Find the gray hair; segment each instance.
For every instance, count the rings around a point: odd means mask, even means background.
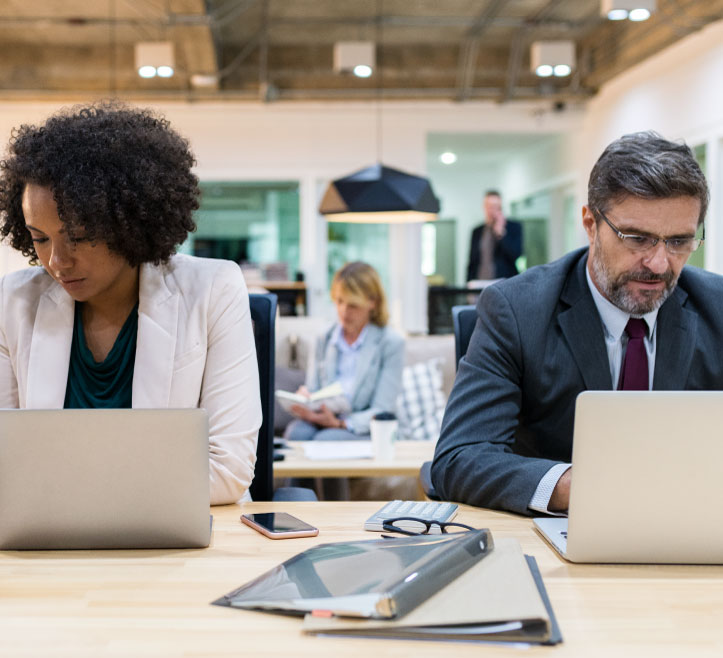
[[[610,203],[623,201],[628,196],[650,199],[660,199],[682,197],[694,197],[700,201],[699,225],[704,221],[710,197],[707,182],[690,148],[686,144],[668,141],[656,132],[646,131],[626,135],[608,145],[592,169],[588,185],[588,206],[595,211],[606,211]]]

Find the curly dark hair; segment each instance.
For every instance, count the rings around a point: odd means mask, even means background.
[[[148,109],[138,109],[108,101],[61,110],[40,126],[23,125],[12,131],[7,158],[0,162],[0,237],[7,238],[11,246],[30,258],[30,264],[37,264],[37,256],[22,212],[22,197],[26,184],[30,183],[51,188],[59,215],[71,240],[81,236],[91,242],[102,242],[134,266],[147,262],[165,263],[196,226],[191,214],[198,208],[198,178],[190,171],[195,162],[187,141],[171,129],[167,120]]]

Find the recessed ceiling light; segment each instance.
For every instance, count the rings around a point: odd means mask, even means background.
[[[629,20],[637,22],[646,20],[650,17],[651,13],[648,9],[640,8],[635,8],[630,11],[628,15]]]
[[[174,74],[174,69],[169,66],[162,65],[157,68],[156,72],[159,77],[168,78],[172,77]]]
[[[454,152],[446,151],[440,155],[440,161],[444,164],[449,165],[455,163],[457,160],[457,156]]]
[[[657,8],[657,4],[656,0],[600,0],[600,14],[609,20],[618,21],[628,19],[632,21],[643,21],[648,19]]]
[[[354,66],[353,72],[355,76],[363,78],[367,78],[371,76],[373,71],[371,67],[367,65],[362,64]]]
[[[548,64],[544,64],[536,67],[536,74],[540,77],[550,77],[554,71],[552,66]]]
[[[624,9],[611,9],[607,14],[607,19],[614,21],[626,20],[628,17],[628,10]]]
[[[157,72],[155,67],[148,65],[139,67],[138,72],[139,76],[145,78],[150,78],[155,77]]]
[[[559,64],[554,66],[554,75],[557,77],[564,77],[570,75],[571,71],[571,66],[564,64]]]

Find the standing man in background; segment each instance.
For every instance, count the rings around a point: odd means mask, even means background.
[[[522,227],[520,223],[515,221],[506,219],[502,210],[502,204],[499,192],[490,190],[485,193],[483,204],[485,215],[485,222],[474,229],[471,238],[470,251],[467,274],[467,281],[474,280],[485,280],[511,277],[518,273],[515,262],[522,252]]]

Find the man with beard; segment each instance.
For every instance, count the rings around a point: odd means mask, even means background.
[[[708,200],[707,183],[690,149],[649,131],[625,136],[606,147],[591,172],[582,219],[590,246],[484,290],[477,304],[477,323],[448,403],[432,468],[432,482],[443,499],[522,513],[565,513],[569,499],[574,408],[577,395],[584,390],[723,390],[723,360],[717,356],[723,343],[723,278],[684,264],[701,243]]]

